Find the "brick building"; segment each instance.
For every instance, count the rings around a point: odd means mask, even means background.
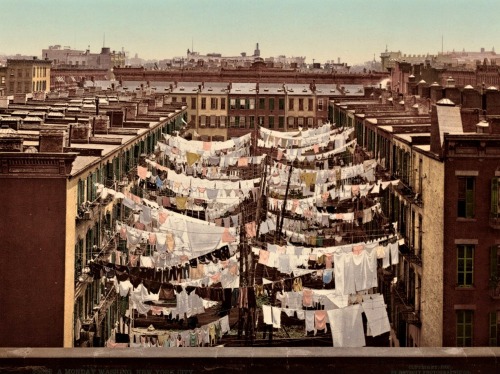
[[[470,88],[456,91],[456,87],[443,87],[435,85],[428,92],[418,87],[423,96],[402,96],[395,92],[388,98],[384,94],[375,101],[335,101],[333,114],[337,124],[355,127],[359,146],[369,156],[377,159],[381,167],[380,171],[400,179],[400,185],[381,199],[382,206],[390,222],[394,222],[403,241],[400,246],[401,261],[398,267],[385,269],[382,290],[388,297],[393,331],[393,344],[404,346],[497,346],[498,314],[500,307],[498,295],[498,175],[500,136],[496,116],[498,110],[497,91],[492,89],[482,93]],[[462,107],[455,106],[448,96],[462,103]]]
[[[51,61],[47,60],[40,60],[35,57],[31,60],[25,59],[7,59],[7,65],[0,72],[0,86],[3,86],[6,95],[25,94],[32,94],[35,92],[49,92],[51,85]]]
[[[114,229],[115,221],[124,214],[120,203],[110,195],[106,198],[99,197],[96,183],[117,191],[125,191],[132,187],[140,155],[151,155],[163,134],[180,128],[186,115],[185,107],[165,103],[164,97],[156,95],[138,98],[136,94],[120,95],[86,91],[84,97],[29,102],[23,105],[13,104],[2,110],[0,136],[0,191],[5,198],[0,199],[0,206],[3,212],[0,219],[3,230],[1,247],[6,265],[0,274],[2,307],[2,318],[0,322],[0,346],[21,347],[52,347],[103,346],[115,327],[119,308],[114,287],[97,273],[88,272],[93,260],[110,255],[116,248],[109,235]],[[81,110],[76,116],[69,108],[79,106]],[[92,110],[86,110],[89,100],[95,104]]]
[[[103,47],[100,53],[91,53],[89,49],[85,50],[77,50],[66,47],[61,48],[61,45],[54,45],[42,50],[42,57],[53,61],[53,67],[78,68],[106,69],[107,79],[113,79],[113,67],[125,66],[126,54],[122,51],[111,51],[111,49],[107,47]]]

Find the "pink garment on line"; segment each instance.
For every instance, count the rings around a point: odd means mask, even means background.
[[[145,179],[147,178],[147,174],[148,170],[146,167],[138,166],[137,169],[137,174],[141,179]]]
[[[223,242],[230,243],[235,241],[235,237],[230,234],[228,228],[225,228],[223,233],[222,234],[221,241]]]
[[[238,160],[238,167],[247,167],[248,165],[248,158],[246,157],[240,157]]]
[[[252,238],[256,236],[256,225],[255,221],[251,221],[253,222],[250,222],[245,225],[247,237],[250,238]]]
[[[260,250],[259,255],[259,259],[258,263],[265,265],[269,264],[268,263],[269,257],[269,252],[264,250]]]

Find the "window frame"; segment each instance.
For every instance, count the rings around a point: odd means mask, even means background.
[[[500,218],[500,203],[499,199],[500,193],[500,188],[499,177],[493,177],[491,181],[491,200],[490,213],[492,218]]]
[[[498,311],[494,311],[489,313],[489,346],[493,347],[497,347],[498,345],[498,336],[499,328],[498,330],[499,313]]]
[[[473,340],[474,318],[474,311],[467,309],[463,309],[459,310],[456,310],[456,347],[473,347]],[[467,327],[469,327],[470,334],[467,334]]]
[[[467,288],[474,287],[474,264],[475,244],[458,244],[457,247],[457,251],[456,255],[457,261],[457,276],[456,280],[458,288]],[[468,265],[470,265],[470,269],[468,269]]]
[[[462,218],[471,219],[475,218],[475,185],[476,180],[475,176],[457,176],[457,218]]]

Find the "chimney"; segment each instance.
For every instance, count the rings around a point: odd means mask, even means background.
[[[487,121],[483,119],[484,120],[482,120],[476,124],[476,132],[479,134],[485,134],[489,132],[489,125]]]
[[[23,138],[18,134],[16,130],[12,129],[6,124],[2,124],[0,131],[0,152],[23,152]]]
[[[480,119],[479,117],[480,115],[480,110],[476,108],[477,109],[464,108],[463,106],[460,111],[462,122],[463,132],[466,133],[472,133],[477,132],[477,125]]]
[[[484,94],[484,100],[485,108],[487,115],[491,116],[492,115],[500,115],[500,92],[496,87],[492,86],[487,88],[485,93]]]
[[[95,114],[98,115],[99,115],[99,98],[97,97],[96,96],[95,101],[96,110]]]
[[[482,97],[480,93],[471,86],[467,85],[468,86],[465,86],[462,92],[462,106],[463,108],[474,109],[482,109]]]
[[[108,116],[106,115],[98,115],[93,118],[94,124],[94,133],[103,134],[107,134],[110,126],[110,120]]]
[[[90,127],[88,123],[74,123],[70,124],[70,131],[71,143],[88,143],[90,135]]]
[[[149,105],[147,100],[143,100],[138,104],[137,115],[141,116],[142,115],[147,115],[148,111],[148,105]]]
[[[443,90],[441,86],[436,82],[434,82],[430,87],[430,96],[432,103],[435,103],[439,101],[443,98]]]
[[[124,115],[124,114],[123,110],[114,110],[110,111],[107,111],[106,114],[110,120],[110,126],[113,127],[123,127]]]
[[[40,152],[53,153],[62,153],[66,142],[66,132],[63,130],[40,130],[39,142],[39,146]]]

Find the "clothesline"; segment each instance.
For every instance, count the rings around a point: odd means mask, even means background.
[[[306,332],[313,331],[315,336],[318,330],[322,330],[327,333],[327,322],[330,326],[334,347],[361,347],[366,345],[363,323],[361,314],[364,313],[367,320],[367,336],[377,336],[390,331],[390,325],[385,304],[382,295],[378,294],[367,295],[360,304],[351,305],[341,308],[326,310],[312,310],[286,309],[267,305],[263,305],[264,323],[271,325],[276,328],[281,327],[281,313],[284,312],[289,316],[296,314],[299,319],[305,320],[305,328]]]
[[[216,329],[215,325],[219,323],[221,335],[230,331],[228,315],[217,320],[194,329],[177,331],[169,330],[153,330],[133,328],[131,330],[132,339],[134,335],[147,336],[158,336],[158,339],[152,344],[145,339],[139,343],[130,343],[130,348],[145,347],[192,347],[201,346],[205,344],[213,345],[216,340]],[[112,342],[106,346],[113,349]],[[165,339],[167,337],[170,339]]]

